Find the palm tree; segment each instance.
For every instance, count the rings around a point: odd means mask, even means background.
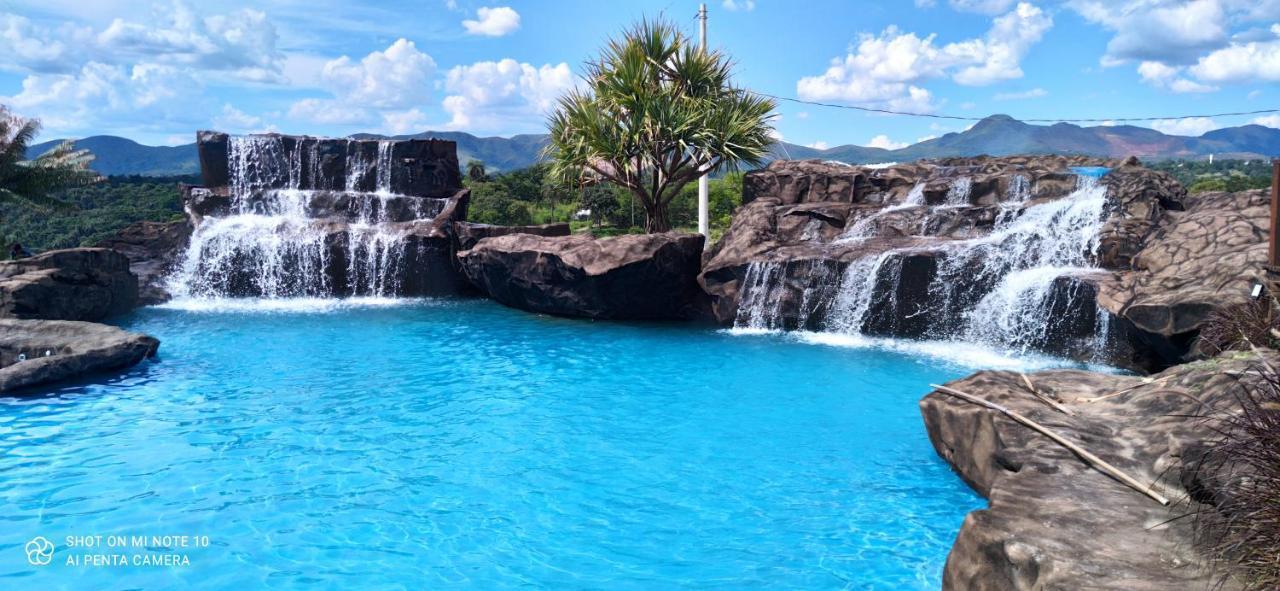
[[[624,33],[621,39],[611,40],[596,61],[587,63],[587,90],[575,90],[560,99],[557,110],[549,117],[550,141],[545,151],[554,175],[569,183],[603,179],[630,190],[638,199],[646,212],[646,232],[670,231],[668,206],[685,184],[712,170],[759,165],[773,142],[771,123],[776,102],[730,85],[731,60],[719,51],[702,52],[670,22],[645,20]]]
[[[40,208],[69,210],[74,205],[50,196],[55,192],[62,189],[87,185],[101,180],[100,176],[88,169],[87,165],[94,157],[86,150],[76,150],[72,142],[67,141],[32,160],[26,160],[26,154],[29,145],[39,132],[40,124],[38,120],[22,118],[12,114],[4,107],[0,105],[0,203],[17,203]]]
[[[484,163],[482,161],[472,159],[467,164],[467,175],[472,181],[481,182],[486,179],[486,171]]]

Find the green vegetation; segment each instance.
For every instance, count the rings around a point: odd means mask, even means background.
[[[637,224],[644,222],[644,211],[633,192],[607,182],[598,183],[577,189],[563,185],[550,175],[550,167],[544,163],[531,167],[488,177],[481,181],[467,178],[463,181],[472,191],[468,219],[475,222],[502,225],[519,225],[570,222],[576,231],[590,228],[594,234],[601,236],[644,232]],[[729,226],[732,213],[741,203],[742,173],[732,172],[722,178],[713,178],[709,183],[709,204],[710,232],[714,240]],[[688,184],[672,197],[669,206],[669,218],[674,228],[691,232],[696,231],[697,213],[697,184]],[[585,210],[591,212],[578,220],[578,212]]]
[[[85,186],[98,181],[100,177],[86,168],[92,157],[87,151],[75,149],[70,142],[64,142],[29,161],[26,155],[29,146],[39,132],[40,124],[38,120],[21,118],[12,114],[4,107],[0,105],[0,205],[14,205],[43,210],[69,208],[69,204],[51,195],[63,188]]]
[[[770,124],[776,104],[772,100],[730,86],[731,61],[723,52],[703,52],[673,24],[659,20],[642,22],[606,45],[599,59],[586,65],[589,88],[564,95],[549,120],[550,142],[546,151],[551,163],[551,175],[567,185],[581,185],[604,180],[631,193],[644,213],[644,227],[647,232],[664,232],[680,224],[673,213],[686,185],[708,170],[736,170],[740,164],[759,165],[774,143]]]
[[[0,203],[0,240],[6,245],[19,242],[32,251],[93,245],[138,221],[172,221],[184,218],[177,186],[179,182],[196,182],[193,177],[110,177],[104,182],[90,186],[63,190],[53,197],[74,207],[61,211],[43,211],[14,203]]]
[[[1210,163],[1205,160],[1170,160],[1147,163],[1148,168],[1165,172],[1173,176],[1192,193],[1215,191],[1227,191],[1231,192],[1270,187],[1272,173],[1272,163],[1267,160],[1220,160]]]

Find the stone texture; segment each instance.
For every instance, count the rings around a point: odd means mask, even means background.
[[[680,319],[698,317],[704,312],[704,297],[696,282],[704,240],[700,235],[665,233],[597,239],[587,236],[544,237],[528,234],[514,234],[482,239],[473,248],[459,253],[458,257],[468,277],[486,295],[508,306],[548,314],[605,319]]]
[[[165,287],[165,279],[179,259],[191,236],[193,226],[186,220],[166,223],[156,222],[139,222],[125,228],[114,236],[99,243],[98,247],[112,249],[123,254],[128,258],[130,271],[137,277],[139,285],[138,305],[155,305],[171,299]]]
[[[1186,197],[1184,211],[1165,210],[1132,259],[1132,268],[1118,274],[1115,281],[1104,283],[1099,301],[1105,308],[1126,319],[1142,331],[1168,338],[1191,334],[1201,326],[1215,307],[1240,304],[1248,301],[1253,284],[1263,278],[1267,252],[1269,196],[1265,189],[1236,193],[1204,193]]]
[[[529,234],[546,237],[567,236],[571,233],[570,224],[561,222],[539,225],[517,226],[505,226],[466,222],[454,222],[454,231],[457,238],[459,251],[468,250],[481,240],[485,238],[514,234]]]
[[[106,248],[75,248],[47,252],[33,257],[0,263],[0,318],[96,321],[131,310],[137,305],[139,293],[138,280],[130,271],[130,261],[124,254]]]
[[[160,341],[146,335],[132,333],[110,326],[86,322],[0,319],[0,392],[11,392],[84,376],[94,373],[123,369],[134,365],[155,354]],[[19,356],[25,356],[25,360],[19,360]]]
[[[1005,406],[1044,425],[1143,482],[1158,482],[1174,503],[1166,507],[1094,469],[1070,451],[1000,413],[936,391],[919,403],[930,438],[937,452],[977,491],[989,500],[989,507],[968,514],[945,565],[944,590],[1065,590],[1088,589],[1149,590],[1213,588],[1214,579],[1195,543],[1192,519],[1180,518],[1197,507],[1187,488],[1199,487],[1200,472],[1182,462],[1206,440],[1215,437],[1214,423],[1204,418],[1206,414],[1238,411],[1237,392],[1240,379],[1257,379],[1249,373],[1258,364],[1253,354],[1228,356],[1177,366],[1149,379],[1072,370],[1041,372],[1029,376],[1038,390],[1076,413],[1064,415],[1029,395],[1017,373],[984,371],[946,385]],[[1082,401],[1132,388],[1129,392],[1093,402]],[[1280,357],[1268,351],[1273,366]],[[1234,589],[1230,580],[1221,588]]]
[[[380,140],[324,138],[275,134],[265,134],[251,137],[278,142],[279,150],[263,161],[251,163],[263,188],[332,191],[375,192],[377,186]],[[389,141],[391,170],[388,178],[390,193],[423,197],[446,198],[462,186],[455,141],[433,139],[409,139]],[[223,132],[201,131],[197,133],[197,149],[202,171],[203,186],[211,188],[226,187],[232,183],[229,167],[232,138]],[[263,171],[282,171],[297,170],[295,182],[290,184],[288,175],[277,175]],[[348,161],[362,161],[370,164],[360,170],[348,170]]]

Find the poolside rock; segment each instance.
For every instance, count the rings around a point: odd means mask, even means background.
[[[506,226],[467,222],[454,222],[454,231],[457,238],[459,251],[468,250],[481,240],[485,238],[513,234],[529,234],[548,237],[567,236],[571,233],[570,224],[562,222],[538,225],[514,226]]]
[[[98,247],[112,249],[125,255],[129,260],[129,269],[138,278],[139,288],[138,305],[153,305],[168,301],[171,295],[166,291],[165,280],[191,239],[192,227],[188,220],[170,222],[138,222],[123,229],[114,236],[98,243]]]
[[[467,276],[484,294],[508,306],[547,314],[604,319],[684,319],[700,317],[703,313],[705,301],[697,279],[704,241],[703,236],[671,232],[662,234],[629,235],[598,239],[582,235],[547,237],[525,234],[512,234],[479,240],[473,248],[459,253],[458,257]]]
[[[1028,375],[1039,393],[1059,401],[1075,414],[1064,415],[1030,395],[1017,372],[984,371],[946,385],[1003,406],[1042,424],[1144,483],[1157,482],[1172,503],[1168,508],[1092,468],[1067,449],[996,411],[935,391],[919,403],[934,450],[975,490],[989,500],[988,508],[969,513],[949,555],[944,572],[944,589],[968,590],[1113,589],[1122,590],[1207,589],[1215,583],[1206,558],[1196,546],[1193,520],[1180,518],[1194,509],[1214,510],[1198,504],[1190,490],[1213,485],[1193,466],[1184,465],[1184,458],[1217,435],[1207,414],[1237,411],[1239,380],[1256,380],[1257,358],[1251,354],[1225,356],[1175,367],[1149,379],[1072,370],[1047,371]],[[1280,356],[1266,352],[1270,364],[1280,363]],[[1095,401],[1083,400],[1126,392]],[[1229,580],[1222,589],[1236,588]]]
[[[130,261],[126,256],[114,250],[103,248],[75,248],[46,252],[32,257],[0,263],[0,318],[96,321],[131,310],[137,305],[139,293],[138,279],[130,270]]]
[[[8,392],[45,385],[94,373],[116,370],[130,367],[155,354],[160,341],[150,336],[128,332],[115,327],[95,323],[67,321],[0,319],[0,392]]]
[[[1264,281],[1268,242],[1269,195],[1264,189],[1234,193],[1212,192],[1187,196],[1182,199],[1181,210],[1164,208],[1137,251],[1131,256],[1131,267],[1116,274],[1115,279],[1100,283],[1099,304],[1167,351],[1166,363],[1177,363],[1190,351],[1198,330],[1214,310],[1249,302],[1254,283]]]

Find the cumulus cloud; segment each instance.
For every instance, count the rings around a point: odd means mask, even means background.
[[[1138,72],[1144,82],[1177,93],[1211,92],[1219,89],[1215,84],[1260,80],[1271,81],[1280,80],[1280,25],[1271,24],[1270,28],[1256,27],[1257,23],[1271,23],[1280,18],[1280,0],[1193,0],[1185,3],[1166,0],[1129,0],[1122,2],[1095,0],[1073,0],[1067,4],[1087,20],[1115,32],[1101,61],[1104,66],[1113,66],[1133,61],[1139,61]]]
[[[1200,59],[1190,70],[1198,79],[1214,82],[1280,81],[1280,23],[1271,27],[1273,38],[1267,41],[1253,41],[1241,44],[1233,43],[1227,47],[1212,52]]]
[[[436,63],[430,56],[418,50],[413,42],[402,38],[396,41],[385,50],[372,52],[356,63],[346,55],[330,61],[323,66],[322,79],[327,88],[343,102],[378,108],[400,108],[422,103],[430,97],[430,81],[436,70]]]
[[[744,11],[752,11],[755,7],[755,0],[723,0],[722,5],[726,10],[733,11],[743,10]]]
[[[822,141],[817,141],[810,144],[807,144],[807,148],[808,147],[820,150],[825,150],[829,148],[828,142]]]
[[[1258,125],[1280,129],[1280,115],[1272,114],[1273,115],[1261,116],[1256,118],[1251,121],[1251,123]]]
[[[1138,72],[1143,81],[1156,87],[1166,89],[1176,93],[1199,93],[1216,91],[1216,87],[1196,82],[1181,76],[1184,67],[1178,66],[1171,66],[1160,62],[1144,61],[1138,67]]]
[[[468,34],[485,36],[498,37],[506,35],[515,31],[520,28],[520,15],[513,9],[509,7],[482,7],[477,10],[477,18],[465,20],[462,23]]]
[[[905,148],[908,144],[904,142],[894,142],[886,134],[881,134],[875,136],[869,140],[867,147],[880,148],[888,150],[895,150]]]
[[[0,102],[9,105],[17,112],[38,115],[49,129],[61,132],[91,128],[102,130],[154,129],[158,122],[197,124],[210,107],[202,96],[200,85],[189,72],[172,66],[155,64],[142,64],[127,66],[90,62],[74,73],[31,74],[23,80],[21,91],[10,97],[0,97]]]
[[[202,17],[195,14],[185,3],[176,2],[166,11],[167,17],[145,22],[117,18],[101,31],[67,24],[57,28],[41,28],[24,17],[11,14],[0,16],[0,55],[5,55],[7,68],[43,73],[75,71],[90,61],[106,64],[156,63],[224,73],[239,79],[257,82],[283,82],[282,71],[283,55],[276,47],[277,36],[274,26],[264,13],[248,9]]]
[[[438,66],[432,57],[417,49],[415,43],[401,38],[384,50],[371,52],[359,61],[343,56],[326,62],[321,69],[320,84],[332,94],[332,98],[309,98],[300,100],[291,105],[287,115],[292,119],[328,125],[375,125],[381,122],[385,129],[399,134],[412,123],[421,123],[422,114],[417,108],[432,98],[432,80]]]
[[[1036,88],[1023,92],[1001,93],[995,94],[993,98],[998,101],[1021,100],[1031,99],[1043,97],[1048,95],[1048,91],[1042,88]]]
[[[1213,119],[1202,117],[1171,120],[1159,120],[1151,123],[1151,127],[1165,134],[1196,137],[1221,127]]]
[[[500,129],[510,122],[526,128],[541,125],[543,117],[553,109],[558,98],[577,84],[566,63],[537,67],[508,58],[498,61],[484,61],[449,69],[443,86],[448,94],[443,102],[443,108],[452,116],[448,127],[479,130]]]
[[[863,34],[855,47],[844,58],[834,58],[824,74],[802,78],[797,84],[798,95],[809,100],[835,100],[899,110],[934,111],[933,96],[920,84],[930,79],[949,77],[959,84],[979,86],[1022,77],[1020,61],[1052,26],[1052,18],[1039,8],[1025,2],[1019,4],[1010,12],[996,18],[985,36],[940,46],[935,44],[936,35],[921,36],[890,26],[878,35]]]

